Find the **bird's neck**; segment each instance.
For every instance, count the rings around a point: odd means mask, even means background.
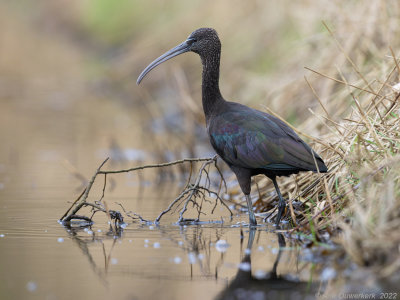
[[[202,77],[202,100],[203,108],[206,118],[207,122],[209,118],[213,113],[215,108],[220,102],[224,101],[221,95],[219,87],[219,79],[220,57],[220,53],[215,53],[214,55],[210,55],[206,57],[202,57],[203,70]]]

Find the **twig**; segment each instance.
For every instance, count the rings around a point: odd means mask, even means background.
[[[127,216],[133,219],[137,219],[137,217],[141,221],[148,224],[152,223],[152,222],[143,218],[138,214],[134,212],[130,211],[126,211],[126,210],[122,204],[117,202],[114,202],[118,205],[119,205]],[[134,218],[132,215],[132,214],[135,216]]]
[[[72,204],[70,207],[59,220],[63,220],[68,214],[68,213],[79,200],[82,197],[86,190],[86,187],[77,198]]]
[[[84,191],[83,196],[79,197],[76,202],[80,199],[80,201],[76,206],[71,213],[71,215],[75,215],[77,211],[79,211],[82,207],[86,201],[88,197],[89,193],[96,178],[100,171],[100,170],[109,159],[110,158],[106,158],[100,165],[93,176],[88,184],[88,185]],[[63,219],[70,209],[67,212],[60,220],[63,221]],[[75,204],[74,202],[73,206]]]
[[[171,211],[174,206],[178,203],[178,208],[183,202],[183,206],[179,213],[178,223],[182,223],[186,221],[183,217],[184,213],[187,211],[187,207],[190,202],[196,208],[198,212],[197,222],[201,214],[205,214],[202,212],[203,202],[205,201],[210,202],[205,199],[205,191],[210,195],[216,195],[216,202],[211,212],[213,213],[218,202],[218,201],[224,206],[225,206],[232,216],[234,215],[229,208],[222,199],[219,195],[219,191],[217,192],[211,191],[209,188],[211,184],[211,180],[209,176],[209,167],[213,162],[221,177],[220,187],[223,182],[226,189],[226,183],[221,171],[216,164],[217,156],[214,156],[203,163],[199,170],[197,177],[194,184],[187,183],[185,187],[178,197],[173,200],[165,210],[161,212],[154,222],[158,223],[165,214]],[[200,186],[201,181],[203,177],[203,173],[205,173],[206,179],[205,186]],[[196,202],[196,197],[201,196],[201,200],[200,204]],[[190,172],[190,177],[193,175]],[[185,198],[184,201],[181,200]],[[182,201],[181,203],[178,202]]]
[[[189,196],[185,202],[183,207],[179,215],[178,223],[179,221],[180,223],[183,219],[183,214],[186,212],[188,203],[191,201],[193,196],[198,189],[202,176],[203,171],[205,171],[205,168],[217,158],[215,156],[213,159],[205,162],[201,167],[199,171],[199,174],[192,190]]]
[[[100,203],[102,203],[100,202],[104,199],[106,186],[107,182],[107,174],[104,174],[104,182],[102,191],[102,195],[101,198],[96,202]]]
[[[185,190],[181,192],[181,193],[174,201],[170,203],[167,209],[161,212],[157,218],[155,219],[155,223],[159,223],[160,220],[163,215],[169,212],[176,203],[180,200],[188,193],[192,190],[190,189],[185,189]]]
[[[124,173],[150,168],[160,168],[174,165],[181,164],[188,162],[194,162],[209,161],[213,161],[218,157],[216,156],[212,157],[206,158],[189,158],[175,161],[171,162],[157,164],[153,164],[135,167],[128,169],[117,170],[103,171],[99,171],[98,174],[115,174]]]
[[[227,184],[225,179],[220,169],[217,164],[217,160],[215,158],[215,162],[214,165],[220,176],[225,188],[225,194],[227,191]]]

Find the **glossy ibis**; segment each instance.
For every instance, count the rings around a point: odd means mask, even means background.
[[[137,79],[138,85],[148,72],[160,64],[180,54],[191,51],[197,53],[201,58],[203,67],[202,80],[202,104],[205,115],[207,129],[211,143],[216,152],[229,166],[236,175],[240,186],[246,198],[249,214],[250,227],[257,225],[250,198],[251,184],[251,177],[258,174],[264,174],[272,180],[279,198],[278,213],[275,221],[278,226],[286,205],[278,186],[275,176],[288,176],[302,171],[327,172],[327,168],[320,156],[313,151],[292,129],[279,119],[271,115],[248,107],[238,103],[226,101],[221,95],[219,87],[219,76],[221,45],[217,32],[211,28],[201,28],[196,30],[182,43],[168,51],[146,67]]]

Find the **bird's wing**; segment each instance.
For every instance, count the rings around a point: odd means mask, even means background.
[[[240,110],[234,110],[222,113],[215,118],[209,127],[209,133],[212,144],[218,154],[229,164],[246,168],[258,168],[276,170],[290,170],[299,169],[316,171],[314,157],[318,164],[319,169],[322,173],[326,171],[326,167],[322,160],[293,130],[280,120],[268,114],[242,106]]]

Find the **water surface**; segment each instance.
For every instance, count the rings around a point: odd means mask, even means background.
[[[284,245],[272,226],[263,225],[250,235],[247,226],[242,226],[249,218],[244,214],[230,219],[225,209],[218,207],[213,215],[204,216],[203,220],[225,221],[221,223],[181,226],[175,224],[178,218],[176,213],[165,216],[159,225],[143,224],[125,217],[126,227],[117,233],[109,231],[107,217],[97,214],[93,227],[69,229],[59,224],[58,220],[83,189],[83,185],[107,156],[111,157],[106,169],[128,168],[146,162],[165,162],[155,153],[161,146],[143,130],[147,126],[136,106],[129,108],[111,99],[104,100],[90,97],[84,88],[73,85],[73,92],[49,87],[21,94],[15,93],[8,97],[3,96],[0,102],[0,135],[2,139],[0,156],[0,299],[188,299],[231,298],[232,294],[245,299],[252,295],[268,295],[274,299],[281,294],[297,297],[309,294],[313,297],[315,280],[313,265],[306,260],[299,259],[301,251],[294,241],[286,240]],[[139,174],[122,174],[109,177],[104,201],[113,209],[119,209],[115,202],[123,203],[124,207],[152,220],[179,194],[183,182],[167,177],[163,184],[159,182],[158,171],[146,171]],[[98,179],[89,200],[100,199],[102,180]],[[178,153],[173,158],[185,158]],[[68,79],[61,82],[72,83]]]

